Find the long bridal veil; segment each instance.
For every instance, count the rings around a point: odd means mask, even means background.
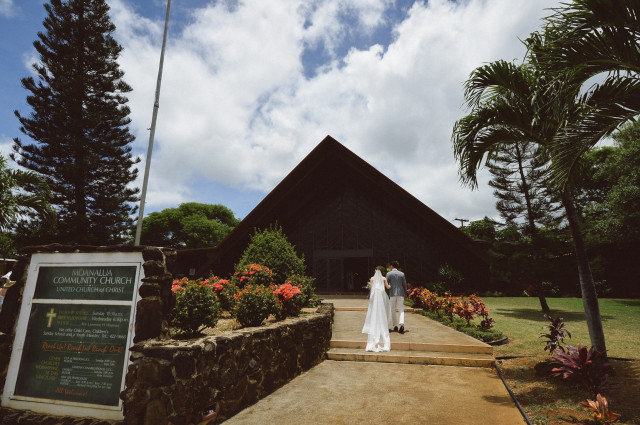
[[[390,339],[388,325],[388,319],[389,299],[385,291],[382,275],[380,270],[376,270],[370,290],[369,304],[365,321],[362,332],[368,334],[366,351],[373,351],[377,352],[384,351],[390,351]]]

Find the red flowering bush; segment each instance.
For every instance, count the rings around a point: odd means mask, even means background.
[[[245,266],[240,270],[235,272],[230,281],[240,288],[243,288],[249,285],[256,286],[256,285],[269,286],[273,284],[273,273],[268,267],[253,263]]]
[[[235,294],[238,292],[238,288],[228,279],[223,279],[213,275],[209,279],[212,284],[212,288],[216,294],[220,302],[221,309],[225,311],[230,311],[233,309],[234,299]]]
[[[209,280],[191,280],[184,278],[173,282],[172,289],[176,298],[176,302],[172,310],[171,323],[179,333],[188,334],[197,334],[202,332],[206,328],[215,326],[219,318],[220,308],[218,299],[214,292],[211,284]]]
[[[172,283],[172,290],[174,294],[180,289],[181,289],[188,284],[189,280],[186,276],[181,279],[175,280]]]
[[[249,284],[235,294],[234,299],[235,303],[233,308],[232,313],[239,323],[244,327],[260,326],[269,316],[277,310],[277,302],[276,297],[271,289],[262,285],[253,285]]]
[[[294,274],[287,279],[284,283],[299,287],[303,298],[301,305],[301,307],[314,307],[318,305],[320,301],[318,297],[315,293],[313,284],[314,282],[314,278],[302,275]]]
[[[304,297],[299,287],[291,285],[289,282],[279,286],[272,287],[277,303],[277,307],[274,313],[276,320],[282,320],[289,316],[295,316],[299,315],[301,307],[303,306],[304,301]]]

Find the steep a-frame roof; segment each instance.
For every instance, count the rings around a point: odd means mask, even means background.
[[[477,248],[468,236],[379,171],[330,136],[327,136],[241,221],[229,235],[214,248],[183,250],[178,252],[178,263],[184,268],[187,261],[196,269],[196,274],[201,276],[217,265],[237,262],[248,243],[251,235],[256,228],[266,228],[272,223],[279,222],[286,230],[286,224],[296,220],[304,209],[313,208],[314,203],[336,190],[342,182],[348,181],[363,192],[374,193],[379,198],[393,197],[394,216],[417,228],[428,228],[439,233],[464,253],[484,263],[488,262],[486,254]]]

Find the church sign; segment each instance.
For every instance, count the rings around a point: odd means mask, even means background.
[[[101,419],[122,419],[122,403],[118,395],[123,390],[129,348],[132,343],[138,289],[142,278],[142,256],[140,252],[114,253],[34,254],[31,258],[2,404],[8,407],[38,411],[51,414],[95,417]]]

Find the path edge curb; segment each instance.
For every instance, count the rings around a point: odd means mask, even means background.
[[[533,425],[523,408],[517,399],[516,395],[512,390],[509,385],[506,381],[503,375],[499,366],[498,361],[494,361],[494,365],[497,372],[509,394],[519,410],[525,421],[527,425]]]

